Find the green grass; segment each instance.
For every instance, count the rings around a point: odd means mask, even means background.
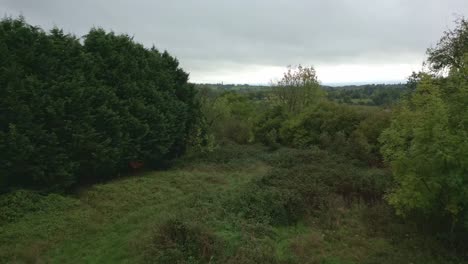
[[[77,203],[69,208],[42,213],[38,212],[27,214],[11,223],[3,224],[0,228],[0,260],[26,262],[38,259],[58,263],[112,263],[129,261],[142,256],[135,255],[135,247],[148,230],[164,215],[175,211],[184,209],[191,203],[199,201],[201,196],[224,193],[247,181],[252,177],[265,173],[266,166],[259,164],[253,164],[234,171],[217,167],[175,169],[163,172],[152,172],[139,176],[124,179],[105,184],[96,185],[71,198]]]
[[[275,226],[252,219],[246,219],[228,210],[227,203],[238,196],[249,183],[266,175],[275,165],[264,158],[275,155],[256,147],[248,147],[237,150],[222,150],[202,158],[184,159],[180,164],[169,170],[152,172],[86,188],[73,195],[64,197],[57,195],[43,196],[24,191],[15,197],[5,195],[1,198],[11,204],[0,203],[4,211],[0,215],[0,263],[138,263],[155,261],[148,252],[154,252],[154,236],[169,219],[176,219],[202,227],[201,237],[207,229],[215,241],[214,250],[217,255],[210,263],[394,263],[464,263],[434,241],[414,233],[403,234],[406,230],[402,224],[387,217],[388,208],[382,204],[371,207],[355,204],[349,208],[337,195],[329,199],[329,208],[308,215],[295,224],[284,226]]]

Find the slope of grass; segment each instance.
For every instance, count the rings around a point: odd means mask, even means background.
[[[213,166],[194,168],[175,169],[162,172],[151,172],[105,184],[96,185],[72,197],[68,197],[66,201],[72,201],[71,205],[64,208],[59,206],[56,210],[39,211],[28,213],[9,223],[3,223],[0,228],[0,262],[13,260],[29,262],[38,259],[59,263],[112,263],[132,259],[137,251],[133,248],[145,234],[162,216],[190,207],[191,203],[200,201],[200,196],[205,196],[224,193],[247,181],[252,177],[263,174],[268,169],[264,164],[256,163],[240,167],[235,170]]]
[[[454,256],[435,241],[412,232],[400,221],[394,219],[389,208],[380,202],[371,206],[361,203],[347,204],[338,194],[327,197],[327,208],[310,211],[293,224],[271,224],[265,216],[265,212],[255,211],[256,202],[274,209],[278,202],[269,199],[282,199],[282,193],[278,190],[278,196],[263,195],[262,179],[278,166],[288,167],[290,152],[267,152],[257,146],[225,148],[204,156],[184,159],[172,169],[165,171],[149,172],[103,184],[95,185],[68,196],[52,194],[47,196],[27,191],[22,191],[0,196],[0,263],[7,263],[198,263],[451,263],[463,263],[462,259]],[[252,207],[247,215],[241,208],[233,208],[237,205]],[[252,182],[260,186],[255,193],[250,193]],[[238,201],[253,198],[250,202]]]

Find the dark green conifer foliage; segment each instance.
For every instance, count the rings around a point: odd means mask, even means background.
[[[126,35],[119,35],[99,29],[93,29],[81,40],[56,28],[47,33],[39,28],[27,24],[23,18],[17,19],[6,18],[0,21],[0,161],[0,190],[16,186],[25,186],[52,189],[60,189],[81,181],[98,181],[110,178],[127,169],[129,161],[140,161],[150,166],[158,166],[183,152],[191,129],[199,113],[193,86],[188,83],[188,74],[179,68],[178,61],[166,52],[161,53],[154,48],[148,49]]]

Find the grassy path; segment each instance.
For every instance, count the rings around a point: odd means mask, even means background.
[[[94,186],[80,193],[74,198],[65,198],[66,208],[52,209],[42,213],[38,212],[26,214],[17,221],[0,226],[0,261],[14,262],[94,263],[136,262],[141,256],[140,242],[147,236],[148,231],[166,215],[189,208],[191,204],[201,201],[203,197],[214,196],[227,192],[248,181],[255,176],[260,176],[267,171],[267,166],[258,163],[234,169],[220,166],[211,166],[192,168],[182,168],[161,172],[150,172],[143,175]]]

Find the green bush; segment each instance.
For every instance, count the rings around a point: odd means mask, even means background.
[[[253,124],[256,114],[256,106],[253,101],[246,96],[232,92],[226,92],[219,95],[206,95],[202,99],[201,97],[203,114],[207,124],[207,130],[214,135],[217,141],[222,143],[228,141],[234,142],[238,144],[245,144],[253,142]]]
[[[304,208],[299,200],[300,196],[286,190],[267,185],[262,183],[263,179],[250,183],[242,188],[242,191],[234,195],[230,199],[226,199],[224,207],[226,208],[232,213],[243,218],[252,220],[266,224],[279,225],[288,225],[294,223],[299,219],[298,217],[303,215],[300,211],[304,210]]]
[[[191,222],[182,221],[177,218],[173,218],[167,220],[157,227],[150,243],[147,248],[145,262],[150,263],[210,263],[216,262],[216,250],[219,249],[221,242],[212,232],[201,226],[195,223]]]
[[[55,211],[60,211],[78,205],[79,201],[75,199],[57,194],[53,194],[43,195],[37,192],[24,190],[18,190],[11,193],[0,195],[0,224],[4,224],[14,222],[29,214],[42,213],[51,213]]]
[[[245,164],[250,164],[257,161],[262,159],[265,155],[264,148],[260,146],[256,145],[241,145],[229,143],[225,143],[222,147],[216,148],[213,151],[200,153],[193,153],[184,157],[180,159],[178,163],[182,165],[190,163],[204,163],[220,165],[235,165],[240,163]]]
[[[351,107],[330,102],[322,101],[319,103],[311,106],[297,116],[293,116],[284,123],[281,128],[280,133],[283,142],[288,146],[302,148],[320,144],[320,135],[325,132],[329,134],[332,138],[339,133],[343,133],[347,139],[355,129],[359,123],[361,118],[359,114]]]
[[[279,133],[284,121],[287,120],[287,116],[282,106],[276,106],[267,110],[259,116],[255,123],[254,130],[255,141],[259,142],[273,149],[278,148],[281,142],[281,139]]]
[[[242,245],[236,249],[235,255],[229,257],[222,263],[233,264],[272,264],[281,263],[276,256],[274,245],[270,241],[266,241],[252,238],[248,239],[244,239]]]
[[[304,150],[283,148],[263,156],[262,159],[273,167],[267,174],[246,184],[240,192],[236,193],[225,202],[225,206],[229,211],[246,219],[250,219],[267,224],[278,225],[290,225],[295,223],[306,215],[317,213],[328,206],[328,197],[338,195],[344,198],[348,205],[355,201],[362,201],[367,204],[371,204],[381,201],[386,191],[392,184],[392,180],[388,171],[381,169],[370,169],[339,155],[315,148]]]
[[[383,166],[383,158],[380,152],[380,149],[382,145],[379,141],[379,136],[390,124],[390,112],[380,110],[374,111],[366,111],[365,118],[361,121],[356,129],[352,134],[348,144],[349,148],[348,152],[351,157],[365,161],[372,166]]]
[[[305,201],[312,208],[319,208],[323,205],[325,197],[331,193],[339,194],[350,202],[353,200],[361,200],[367,203],[373,203],[381,200],[386,192],[394,184],[389,170],[376,168],[369,168],[360,163],[340,155],[335,154],[328,151],[316,149],[306,150],[282,149],[275,157],[270,159],[271,164],[276,164],[279,168],[284,168],[283,173],[271,174],[268,179],[269,184],[272,185],[292,189],[301,195],[301,200]]]
[[[255,140],[267,146],[271,149],[278,149],[281,145],[293,148],[300,148],[305,149],[313,147],[318,147],[347,157],[365,162],[372,166],[382,166],[382,158],[379,151],[381,145],[378,140],[379,135],[389,124],[389,114],[381,109],[342,105],[324,100],[322,100],[314,104],[310,105],[299,114],[293,114],[286,112],[281,106],[274,106],[264,112],[257,120],[254,128]]]

